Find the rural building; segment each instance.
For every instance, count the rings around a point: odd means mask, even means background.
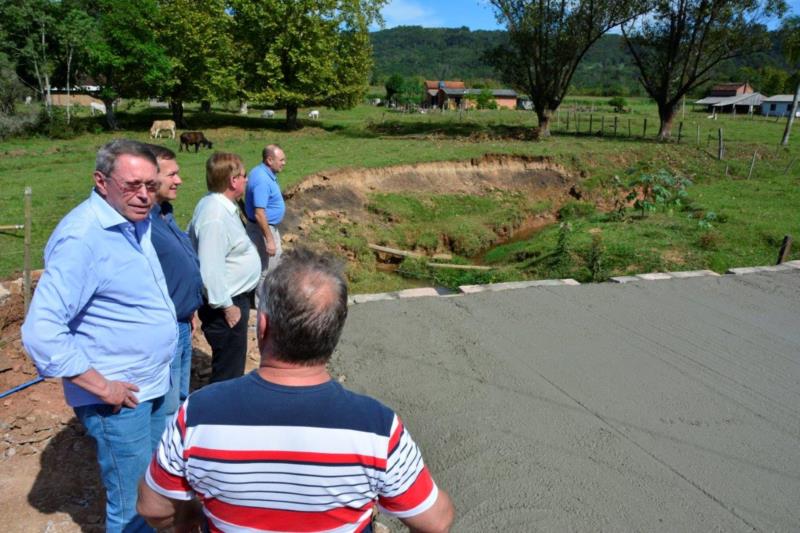
[[[765,116],[777,116],[786,117],[789,115],[793,102],[794,95],[789,94],[787,95],[777,95],[764,99],[761,104],[761,114]],[[800,118],[800,107],[796,112],[795,116]]]
[[[696,105],[706,106],[708,113],[716,113],[751,114],[760,107],[765,97],[759,93],[755,92],[750,92],[732,96],[708,96],[693,103]]]
[[[450,88],[445,87],[438,90],[437,101],[436,105],[442,109],[466,109],[475,108],[477,105],[476,97],[481,94],[482,89]],[[516,109],[517,103],[517,93],[510,89],[489,89],[496,103],[498,108]]]
[[[707,97],[729,97],[740,96],[746,94],[754,93],[752,86],[748,83],[723,83],[713,86]]]
[[[455,80],[447,81],[425,80],[425,95],[423,98],[422,106],[427,108],[434,107],[439,107],[438,98],[438,93],[440,88],[461,89],[466,89],[464,81]]]
[[[103,105],[102,101],[87,94],[76,93],[72,93],[68,96],[66,93],[56,92],[51,92],[51,105],[58,106],[66,106],[68,102],[72,105],[79,105],[89,107],[93,103],[99,105]]]

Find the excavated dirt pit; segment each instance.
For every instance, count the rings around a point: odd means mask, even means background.
[[[308,234],[313,226],[334,218],[344,222],[367,222],[374,215],[367,210],[370,194],[381,193],[456,195],[484,195],[501,191],[520,192],[540,200],[549,200],[555,210],[570,197],[578,198],[577,178],[547,157],[517,156],[498,154],[488,154],[482,157],[464,161],[435,162],[367,169],[345,169],[311,175],[298,184],[285,191],[287,210],[283,224],[285,241],[291,242]],[[554,213],[544,213],[525,221],[513,231],[518,232],[540,227],[554,220]]]

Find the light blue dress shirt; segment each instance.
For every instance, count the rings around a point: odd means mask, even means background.
[[[45,270],[38,284],[22,330],[23,345],[43,377],[73,377],[93,368],[109,380],[120,380],[136,384],[140,389],[136,395],[141,402],[162,396],[168,391],[170,375],[169,364],[175,352],[178,334],[175,311],[156,252],[152,246],[149,219],[134,224],[124,218],[94,190],[89,198],[66,215],[54,230],[45,249]],[[64,379],[63,384],[67,403],[73,407],[102,403],[98,397]]]

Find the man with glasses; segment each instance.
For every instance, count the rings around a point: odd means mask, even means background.
[[[198,202],[189,226],[189,236],[199,258],[200,270],[205,293],[203,305],[198,310],[203,332],[212,350],[212,369],[210,382],[214,383],[242,376],[244,372],[247,344],[247,333],[250,305],[250,296],[259,280],[260,266],[258,253],[247,235],[236,203],[245,193],[247,178],[241,158],[237,154],[218,152],[210,157],[206,164],[206,179],[209,193]]]
[[[177,339],[176,315],[151,238],[149,215],[157,188],[157,160],[144,144],[129,140],[113,140],[97,151],[93,190],[89,198],[66,215],[55,229],[45,248],[45,270],[37,286],[22,332],[23,345],[43,377],[62,377],[66,400],[97,444],[97,456],[107,496],[106,531],[131,531],[150,530],[136,511],[136,482],[145,470],[165,425],[164,398],[170,383],[170,362],[175,352]]]

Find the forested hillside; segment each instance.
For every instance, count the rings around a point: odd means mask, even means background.
[[[507,37],[504,31],[471,31],[467,28],[424,28],[417,26],[403,26],[371,33],[375,64],[372,77],[373,84],[380,85],[392,74],[429,79],[460,79],[474,85],[503,86],[492,68],[484,61],[483,56],[486,51],[503,43]],[[645,95],[638,81],[638,72],[620,34],[606,34],[591,48],[581,63],[572,81],[571,94],[619,95]],[[723,65],[713,82],[736,81],[749,81],[756,89],[767,94],[791,92],[793,86],[775,38],[776,43],[772,52],[755,54]],[[703,87],[698,92],[705,92]]]

